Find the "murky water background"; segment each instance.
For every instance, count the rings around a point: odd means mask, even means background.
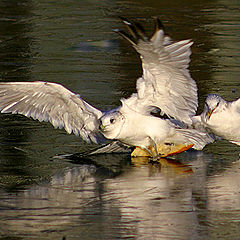
[[[68,135],[62,130],[55,130],[50,124],[37,122],[21,116],[1,114],[0,122],[0,239],[89,239],[240,239],[240,176],[239,147],[224,141],[209,145],[201,152],[188,152],[177,156],[175,161],[161,160],[160,164],[147,164],[144,159],[134,162],[125,155],[113,155],[97,157],[78,162],[51,158],[58,154],[82,152],[92,147],[73,135]],[[90,0],[72,1],[54,1],[40,0],[0,1],[0,73],[1,81],[51,81],[61,83],[73,91],[81,94],[83,98],[93,105],[101,109],[107,109],[117,106],[120,98],[129,96],[135,89],[135,79],[142,74],[138,56],[128,43],[111,30],[124,28],[118,17],[122,16],[139,20],[150,34],[153,27],[152,16],[160,16],[169,34],[176,40],[191,38],[194,42],[191,66],[191,72],[199,86],[200,112],[207,93],[218,93],[230,101],[240,97],[239,67],[240,63],[240,2],[235,0],[203,1],[142,1],[138,0],[102,1]]]

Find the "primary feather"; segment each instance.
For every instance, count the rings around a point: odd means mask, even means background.
[[[129,105],[134,105],[141,112],[148,113],[149,106],[154,106],[160,108],[163,112],[169,116],[187,123],[192,124],[191,117],[195,115],[198,106],[197,87],[196,83],[190,76],[188,68],[190,60],[191,51],[190,47],[194,43],[190,40],[185,40],[173,42],[170,37],[166,35],[162,29],[162,25],[159,19],[157,19],[156,29],[154,34],[150,39],[146,37],[142,29],[137,25],[132,24],[126,19],[123,20],[128,29],[130,34],[129,35],[122,31],[119,31],[119,34],[129,41],[140,55],[142,61],[143,75],[137,81],[137,94],[133,94],[127,101]]]
[[[50,122],[55,128],[64,128],[69,134],[73,132],[76,135],[80,135],[85,140],[97,143],[101,140],[98,130],[98,118],[102,117],[102,112],[87,103],[78,95],[73,93],[61,85],[60,84],[45,82],[9,82],[0,84],[0,108],[2,113],[7,113],[20,114],[42,121]]]

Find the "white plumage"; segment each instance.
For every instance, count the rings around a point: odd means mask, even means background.
[[[132,35],[129,36],[123,32],[118,31],[121,35],[131,42],[133,46],[140,55],[142,62],[143,73],[142,77],[138,79],[136,84],[137,90],[137,94],[133,94],[127,101],[129,105],[135,104],[135,107],[142,113],[149,111],[149,106],[154,106],[159,108],[167,115],[189,124],[192,124],[191,117],[195,115],[198,106],[197,87],[196,83],[190,76],[188,68],[190,60],[191,51],[190,47],[194,43],[190,40],[185,40],[174,42],[169,38],[171,37],[165,35],[160,21],[157,19],[156,31],[148,41],[141,29],[136,26],[135,27],[126,20],[124,22]]]
[[[208,129],[217,136],[218,136],[238,145],[240,145],[240,99],[234,100],[236,101],[229,102],[225,100],[217,94],[209,94],[206,99],[205,103],[204,110],[200,115],[193,118],[195,125],[199,127],[199,125],[204,127]]]
[[[122,106],[107,112],[103,112],[86,103],[78,94],[73,93],[59,84],[44,82],[13,82],[0,84],[0,108],[3,113],[17,113],[43,121],[49,121],[55,128],[64,128],[69,133],[73,133],[81,136],[84,140],[98,143],[102,142],[105,138],[119,141],[128,146],[138,146],[145,149],[159,144],[168,143],[194,144],[194,148],[198,149],[202,149],[207,143],[212,142],[212,138],[207,134],[194,129],[190,129],[179,121],[189,124],[193,123],[190,117],[194,116],[198,105],[196,84],[189,74],[188,67],[191,52],[190,48],[193,43],[189,40],[174,42],[167,36],[161,28],[161,22],[157,19],[156,31],[150,39],[145,36],[141,28],[128,22],[125,18],[123,21],[126,25],[131,35],[118,31],[118,33],[130,41],[139,54],[142,60],[143,73],[142,77],[137,80],[137,92],[127,99],[122,99]],[[156,115],[156,110],[159,114],[158,118]],[[166,114],[170,119],[165,119]],[[154,109],[155,115],[151,114]]]

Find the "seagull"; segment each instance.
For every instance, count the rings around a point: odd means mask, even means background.
[[[206,99],[203,112],[199,115],[193,117],[193,122],[195,122],[195,125],[202,126],[208,129],[217,136],[225,139],[231,142],[240,146],[240,98],[234,101],[229,102],[225,100],[220,96],[216,94],[209,94]]]
[[[191,52],[190,46],[194,43],[190,40],[174,41],[164,33],[163,27],[161,22],[157,17],[155,31],[151,38],[146,37],[143,28],[138,24],[131,23],[126,19],[121,19],[127,28],[129,34],[119,30],[114,30],[128,40],[139,54],[142,61],[143,74],[136,82],[136,92],[126,99],[121,99],[121,105],[118,107],[109,111],[103,111],[96,108],[82,99],[80,95],[72,92],[63,86],[56,83],[36,81],[37,82],[8,82],[0,83],[0,109],[2,113],[20,114],[42,121],[50,122],[56,128],[64,128],[69,134],[72,133],[82,137],[85,141],[99,144],[108,143],[97,152],[110,152],[119,151],[123,148],[135,147],[139,147],[149,152],[152,157],[157,157],[161,155],[158,151],[157,146],[163,144],[182,144],[189,145],[200,151],[207,144],[214,140],[205,132],[189,128],[192,122],[191,117],[195,115],[198,103],[196,82],[191,78],[188,68]],[[154,151],[150,150],[152,146]]]

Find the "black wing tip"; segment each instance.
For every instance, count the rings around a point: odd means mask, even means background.
[[[156,27],[155,25],[156,30],[165,30],[165,28],[162,22],[159,18],[160,17],[155,17],[155,21]]]
[[[136,45],[137,43],[140,39],[144,41],[150,40],[148,39],[150,38],[146,37],[145,30],[140,23],[131,21],[128,20],[130,19],[120,16],[119,17],[119,18],[126,26],[128,30],[129,34],[126,34],[125,32],[118,30],[114,32],[116,32],[123,36],[129,41],[130,38],[132,40],[129,42],[133,43],[133,41]],[[162,22],[159,17],[154,17],[155,21],[155,30],[153,35],[160,30],[163,30],[165,33],[165,28]]]
[[[136,44],[140,39],[144,41],[148,40],[148,38],[146,37],[144,28],[140,25],[142,24],[136,22],[130,21],[126,18],[121,16],[119,18],[125,25],[126,26],[129,33],[129,34],[124,33],[126,32],[120,31],[116,31],[119,33],[123,36],[128,40],[131,39],[131,41],[129,42]],[[126,35],[127,37],[127,38],[125,37]]]
[[[114,32],[118,34],[124,38],[128,41],[134,46],[137,44],[135,38],[130,35],[126,33],[125,32],[118,29],[113,29]]]

